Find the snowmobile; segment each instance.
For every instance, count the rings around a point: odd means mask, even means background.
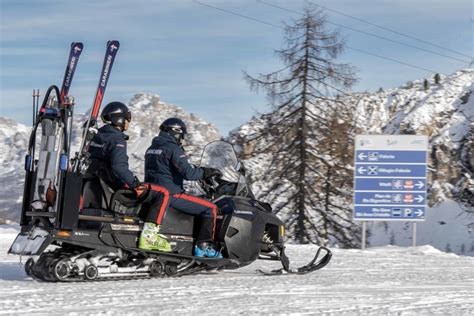
[[[249,264],[258,259],[279,261],[283,265],[280,269],[260,272],[267,275],[290,273],[304,274],[321,269],[329,263],[332,255],[329,249],[320,247],[311,261],[306,265],[293,270],[285,253],[284,237],[285,229],[283,222],[273,213],[270,205],[255,199],[242,163],[238,160],[232,144],[222,141],[213,142],[204,147],[200,165],[219,169],[223,175],[200,181],[196,184],[202,196],[218,206],[215,245],[223,254],[223,258],[203,258],[193,256],[194,236],[199,219],[180,212],[170,207],[166,210],[160,229],[161,237],[169,242],[170,251],[150,251],[139,249],[137,245],[143,225],[143,216],[140,212],[142,200],[146,197],[137,198],[135,192],[128,190],[113,191],[100,179],[87,179],[83,175],[87,165],[87,146],[93,132],[94,120],[101,102],[95,102],[83,135],[80,150],[70,162],[70,145],[66,144],[59,149],[58,145],[70,138],[71,129],[65,128],[67,122],[64,112],[66,108],[58,88],[50,88],[47,94],[31,136],[25,165],[26,175],[21,217],[21,231],[9,249],[9,253],[30,257],[25,264],[25,272],[34,279],[55,282],[154,277],[177,277],[214,269],[235,269]],[[39,154],[35,154],[37,129],[41,126],[42,131]],[[109,78],[101,76],[98,89],[106,89],[100,83]],[[112,45],[118,48],[118,43],[109,43],[108,48]],[[56,91],[56,99],[48,96]],[[104,64],[111,60],[106,56]],[[110,69],[102,69],[110,75]]]

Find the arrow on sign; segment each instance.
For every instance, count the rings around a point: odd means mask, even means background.
[[[361,167],[360,167],[356,170],[361,174],[362,174],[367,170],[365,168]]]
[[[360,153],[358,156],[360,160],[363,160],[368,156],[363,153]]]
[[[420,189],[424,187],[424,183],[422,181],[418,181],[415,185],[416,187]]]
[[[419,195],[414,199],[419,203],[420,203],[424,200],[423,196]]]
[[[424,213],[422,209],[416,209],[415,213],[417,217],[419,217],[423,215]]]

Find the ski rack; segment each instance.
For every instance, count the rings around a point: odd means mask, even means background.
[[[59,225],[57,218],[61,218],[60,203],[62,202],[64,178],[69,166],[69,156],[71,137],[71,133],[74,99],[68,96],[70,86],[84,45],[79,42],[72,42],[62,84],[61,89],[54,85],[48,88],[40,108],[39,105],[39,91],[33,90],[33,129],[30,135],[27,154],[25,158],[25,182],[20,225],[27,225],[30,217],[47,225],[51,225],[50,219],[55,219],[54,225]],[[38,160],[35,153],[37,131],[40,124],[43,130]],[[48,207],[52,207],[55,212],[48,212]],[[51,96],[52,92],[56,96]]]

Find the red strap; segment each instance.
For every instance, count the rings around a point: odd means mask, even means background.
[[[164,197],[163,202],[160,208],[157,219],[156,224],[161,225],[162,220],[169,202],[169,192],[166,188],[159,186],[151,184],[150,183],[150,187],[152,191],[156,191],[164,194]]]
[[[80,198],[79,205],[79,209],[82,210],[83,208],[83,196],[81,193]]]

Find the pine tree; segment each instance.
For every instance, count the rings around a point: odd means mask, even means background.
[[[427,79],[424,79],[423,84],[424,91],[427,91],[429,88],[429,83]]]
[[[291,236],[300,243],[337,244],[344,246],[357,246],[360,241],[360,230],[351,220],[351,199],[353,150],[351,146],[354,133],[353,115],[355,110],[342,102],[342,98],[331,97],[332,93],[344,93],[341,89],[348,88],[356,82],[353,68],[349,64],[336,63],[335,60],[344,49],[345,43],[338,31],[327,31],[326,26],[326,18],[322,11],[317,11],[311,6],[307,6],[303,16],[285,28],[285,48],[275,52],[285,65],[282,69],[255,78],[247,74],[245,76],[252,89],[266,92],[273,107],[273,112],[261,116],[261,127],[250,139],[258,145],[252,146],[254,155],[258,154],[268,156],[269,171],[264,174],[264,181],[271,184],[266,191],[259,194],[272,204],[275,210],[285,221]]]
[[[436,73],[434,77],[434,80],[435,84],[440,84],[440,79],[441,81],[440,74],[438,73]]]
[[[395,233],[392,231],[391,231],[389,244],[392,245],[396,245],[396,240]]]
[[[452,251],[450,243],[447,243],[445,248],[445,252],[449,253],[453,252]]]

